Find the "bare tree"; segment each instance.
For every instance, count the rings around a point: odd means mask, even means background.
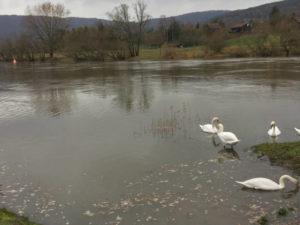
[[[70,11],[66,10],[64,6],[58,3],[56,5],[50,2],[44,2],[46,3],[39,4],[32,7],[27,7],[26,13],[27,15],[25,19],[25,24],[30,33],[37,39],[41,41],[46,51],[49,52],[51,58],[52,58],[60,43],[64,34],[68,28],[69,24],[65,17],[69,15]]]
[[[163,43],[168,41],[168,30],[170,26],[170,19],[168,19],[165,15],[161,15],[163,16],[160,16],[159,22],[159,26],[158,30],[161,36],[162,40]]]
[[[107,14],[110,19],[114,21],[120,32],[120,38],[127,43],[128,48],[130,56],[133,57],[135,56],[135,44],[134,46],[135,40],[134,29],[129,12],[129,6],[125,4],[121,4],[120,6],[114,8],[113,12],[107,13]]]
[[[280,45],[287,57],[290,56],[291,52],[297,48],[299,44],[299,25],[292,17],[285,15],[284,17],[283,15],[281,21],[278,22],[275,27],[275,32],[279,35],[280,39]]]
[[[145,31],[146,26],[149,21],[151,17],[150,15],[146,13],[146,9],[147,7],[146,3],[141,0],[138,0],[134,5],[135,12],[137,25],[138,26],[137,37],[137,47],[136,56],[138,56],[139,55],[140,45],[142,41]]]
[[[107,14],[110,19],[113,20],[121,32],[121,37],[127,44],[129,52],[131,57],[134,57],[139,55],[140,46],[144,35],[146,26],[150,18],[150,17],[146,12],[147,5],[143,1],[139,0],[134,5],[135,14],[136,18],[132,18],[129,12],[129,6],[125,4],[121,4],[121,6],[115,7],[113,11]]]

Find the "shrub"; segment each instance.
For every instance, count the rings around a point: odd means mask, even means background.
[[[230,46],[232,47],[228,47],[224,48],[223,52],[226,56],[233,57],[250,57],[251,55],[251,51],[248,47],[244,46]]]

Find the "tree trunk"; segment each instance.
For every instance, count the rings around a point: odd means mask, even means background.
[[[136,49],[136,56],[139,56],[140,48],[140,43],[138,43]]]

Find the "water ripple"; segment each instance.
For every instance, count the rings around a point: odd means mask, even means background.
[[[14,119],[23,118],[33,114],[34,110],[34,109],[31,104],[30,100],[28,96],[20,95],[11,95],[6,95],[2,93],[0,97],[0,122],[2,122],[6,120],[10,120]]]

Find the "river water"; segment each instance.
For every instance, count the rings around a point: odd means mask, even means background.
[[[272,224],[299,224],[300,217],[300,195],[294,185],[288,182],[285,190],[272,192],[256,191],[243,188],[235,182],[257,177],[266,177],[277,181],[281,175],[288,174],[300,180],[298,175],[287,169],[271,165],[267,158],[258,159],[251,150],[251,146],[266,142],[300,141],[293,128],[300,127],[300,58],[279,58],[275,59],[254,59],[230,60],[139,62],[59,64],[0,64],[0,185],[0,206],[29,217],[33,221],[48,225],[72,224],[76,225],[95,224],[157,224],[161,225],[172,224],[253,224],[264,215]],[[231,150],[224,150],[218,138],[201,132],[198,123],[209,123],[214,116],[218,116],[227,131],[233,131],[242,141]],[[268,138],[267,131],[272,120],[276,121],[283,134],[276,140]],[[286,217],[278,217],[277,212],[279,208],[291,208]]]

